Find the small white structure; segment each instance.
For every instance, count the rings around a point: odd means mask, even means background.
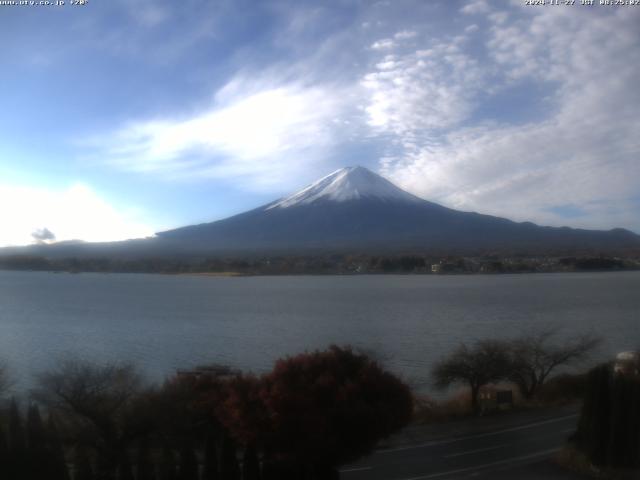
[[[619,374],[633,376],[640,376],[640,352],[636,351],[629,351],[625,352],[622,352],[617,355],[614,365],[614,373]]]

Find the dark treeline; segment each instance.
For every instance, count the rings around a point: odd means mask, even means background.
[[[640,464],[640,365],[636,364],[634,372],[617,371],[613,364],[603,364],[592,369],[588,374],[587,390],[576,433],[571,438],[573,445],[585,454],[591,464],[596,466],[620,469],[638,469]],[[635,474],[632,478],[638,478],[639,470],[634,470]]]
[[[249,275],[310,274],[414,273],[419,274],[444,273],[517,273],[618,270],[634,270],[640,268],[640,259],[603,256],[556,257],[541,257],[488,255],[475,257],[440,256],[416,254],[378,255],[356,254],[320,254],[316,255],[292,255],[253,257],[169,258],[165,257],[130,259],[104,258],[49,258],[31,255],[15,255],[0,257],[0,269],[17,270],[84,272],[159,273],[179,274],[184,273],[223,273],[230,272]]]
[[[272,371],[261,376],[248,375],[223,367],[210,366],[179,372],[160,386],[145,385],[135,368],[129,365],[101,365],[69,360],[40,375],[28,406],[11,401],[0,416],[0,477],[15,480],[206,480],[334,479],[339,477],[337,467],[369,453],[380,439],[403,427],[411,419],[413,400],[408,387],[365,355],[334,346],[325,351],[301,354],[278,361]]]
[[[300,354],[277,361],[272,371],[258,377],[215,364],[178,372],[160,385],[147,385],[133,365],[100,365],[69,359],[40,374],[26,404],[9,401],[0,412],[0,478],[19,480],[277,480],[326,480],[339,478],[338,468],[371,452],[377,443],[419,416],[410,388],[366,355],[332,345],[328,350]],[[558,386],[584,402],[578,428],[571,441],[596,466],[638,468],[640,460],[640,353],[626,352],[614,362],[594,368],[586,375],[558,375],[558,369],[585,362],[601,341],[590,334],[561,342],[551,329],[504,340],[485,339],[461,345],[434,365],[432,372],[435,385],[445,387],[458,382],[469,388],[471,413],[485,413],[477,396],[483,388],[503,381],[516,389],[525,403],[534,404]],[[0,368],[0,392],[9,385],[7,368]]]
[[[45,423],[42,418],[38,405],[34,404],[29,405],[25,416],[20,412],[17,402],[11,401],[8,411],[4,411],[0,423],[0,478],[15,479],[35,479],[68,480],[69,475],[62,442],[55,421],[51,415]]]

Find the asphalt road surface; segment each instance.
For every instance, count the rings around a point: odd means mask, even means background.
[[[443,437],[411,445],[392,446],[382,449],[354,464],[343,467],[340,471],[342,480],[413,480],[473,478],[478,479],[573,479],[582,477],[562,470],[551,461],[553,456],[565,443],[568,437],[575,429],[578,416],[576,412],[564,410],[542,418],[521,417],[521,422],[514,421],[514,417],[493,423],[489,429],[464,435],[455,434],[449,438]]]

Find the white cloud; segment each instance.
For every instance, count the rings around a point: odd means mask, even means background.
[[[465,14],[472,15],[486,13],[491,9],[485,0],[475,0],[470,2],[461,9],[461,12]]]
[[[75,239],[89,241],[111,241],[150,236],[155,232],[136,217],[133,212],[124,212],[117,209],[103,199],[87,185],[76,184],[62,190],[0,184],[0,204],[4,206],[0,211],[0,223],[3,227],[0,236],[0,246],[23,245],[35,242],[32,233],[47,230],[55,236],[56,241],[71,240]]]
[[[169,13],[167,10],[152,4],[143,5],[139,2],[136,2],[136,8],[132,12],[137,22],[146,27],[155,27],[165,22],[169,17]]]
[[[640,176],[640,163],[626,155],[621,158],[619,149],[610,145],[608,140],[616,126],[603,128],[596,133],[589,122],[574,118],[568,129],[564,122],[568,117],[561,116],[550,121],[524,127],[505,127],[451,134],[446,143],[409,155],[403,162],[391,164],[388,173],[400,184],[423,197],[438,201],[455,208],[499,215],[522,221],[529,220],[545,224],[581,226],[592,228],[608,228],[623,226],[640,230],[637,216],[630,205],[637,194],[637,180]],[[586,211],[583,218],[567,219],[554,212],[554,207],[569,205]],[[590,139],[571,133],[571,127],[589,133]],[[613,162],[602,161],[610,155],[618,159]]]
[[[412,30],[404,30],[397,32],[394,36],[394,38],[400,40],[404,40],[414,38],[417,36],[417,32],[416,32]]]
[[[388,39],[382,39],[375,42],[371,45],[371,49],[376,50],[386,50],[394,48],[397,44],[391,39],[386,38]]]
[[[546,223],[605,227],[617,225],[640,228],[630,206],[638,195],[638,88],[634,88],[640,75],[639,9],[525,8],[518,0],[497,5],[481,0],[468,2],[460,11],[467,15],[442,28],[442,18],[396,18],[372,9],[353,18],[353,23],[317,42],[306,26],[320,24],[317,9],[292,13],[288,27],[272,42],[280,54],[267,65],[255,63],[254,52],[241,51],[243,70],[216,94],[214,102],[194,114],[136,121],[96,144],[95,155],[121,168],[169,177],[232,179],[239,188],[277,190],[297,186],[298,180],[339,160],[326,154],[340,152],[341,142],[351,142],[347,151],[365,150],[380,153],[382,168],[403,185],[424,196],[456,207]],[[576,206],[589,214],[567,221],[554,208],[563,205]]]
[[[500,25],[504,24],[507,20],[508,18],[508,14],[503,11],[499,11],[501,12],[496,12],[489,15],[489,17],[490,21],[496,24]]]
[[[245,86],[233,81],[217,93],[215,107],[184,119],[136,122],[121,129],[104,141],[93,141],[93,145],[113,164],[123,169],[141,172],[149,172],[185,178],[200,177],[232,178],[249,177],[250,187],[274,182],[291,172],[293,168],[304,168],[306,149],[320,150],[330,142],[329,129],[336,114],[336,100],[321,89],[305,89],[293,87],[282,87],[247,93]],[[307,162],[314,157],[306,153]]]
[[[402,30],[395,33],[392,38],[384,38],[376,41],[369,47],[373,50],[381,51],[394,49],[405,40],[409,40],[414,38],[417,36],[417,32],[413,30]]]
[[[366,109],[369,125],[382,132],[394,133],[404,138],[413,137],[426,130],[439,130],[452,127],[468,116],[471,110],[474,96],[481,84],[481,77],[483,73],[476,60],[464,53],[458,43],[438,43],[428,48],[404,54],[387,55],[382,62],[377,63],[375,71],[369,73],[364,76],[361,83],[370,97]]]
[[[509,85],[513,88],[531,88],[531,95],[541,95],[531,85],[541,86],[546,98],[537,96],[536,103],[548,102],[547,116],[542,120],[525,122],[518,126],[486,123],[475,128],[461,128],[452,122],[453,128],[435,142],[384,161],[383,168],[402,185],[423,196],[455,207],[548,224],[603,228],[619,226],[640,230],[640,219],[637,214],[640,185],[640,117],[636,108],[640,103],[640,91],[632,87],[640,74],[640,53],[634,46],[639,44],[638,13],[617,11],[613,13],[595,14],[589,9],[565,11],[541,9],[534,14],[528,9],[518,20],[507,24],[496,17],[487,44],[492,61],[485,64],[486,71],[499,71],[503,79],[493,77],[494,88]],[[574,218],[563,217],[558,206],[567,206],[584,211],[585,215]],[[549,38],[567,47],[560,49],[536,47]],[[422,83],[415,80],[404,89],[423,88]],[[410,120],[419,108],[414,105],[405,116]],[[584,48],[584,45],[598,45],[598,48]]]

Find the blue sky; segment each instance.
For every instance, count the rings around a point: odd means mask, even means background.
[[[619,226],[640,232],[640,18],[640,7],[568,6],[525,7],[522,1],[375,1],[336,0],[331,2],[245,1],[89,0],[85,6],[0,6],[1,71],[0,116],[0,245],[30,243],[34,233],[47,227],[58,239],[113,240],[148,235],[163,229],[222,218],[279,198],[342,166],[360,164],[368,167],[421,197],[452,207],[545,224],[607,229]]]

